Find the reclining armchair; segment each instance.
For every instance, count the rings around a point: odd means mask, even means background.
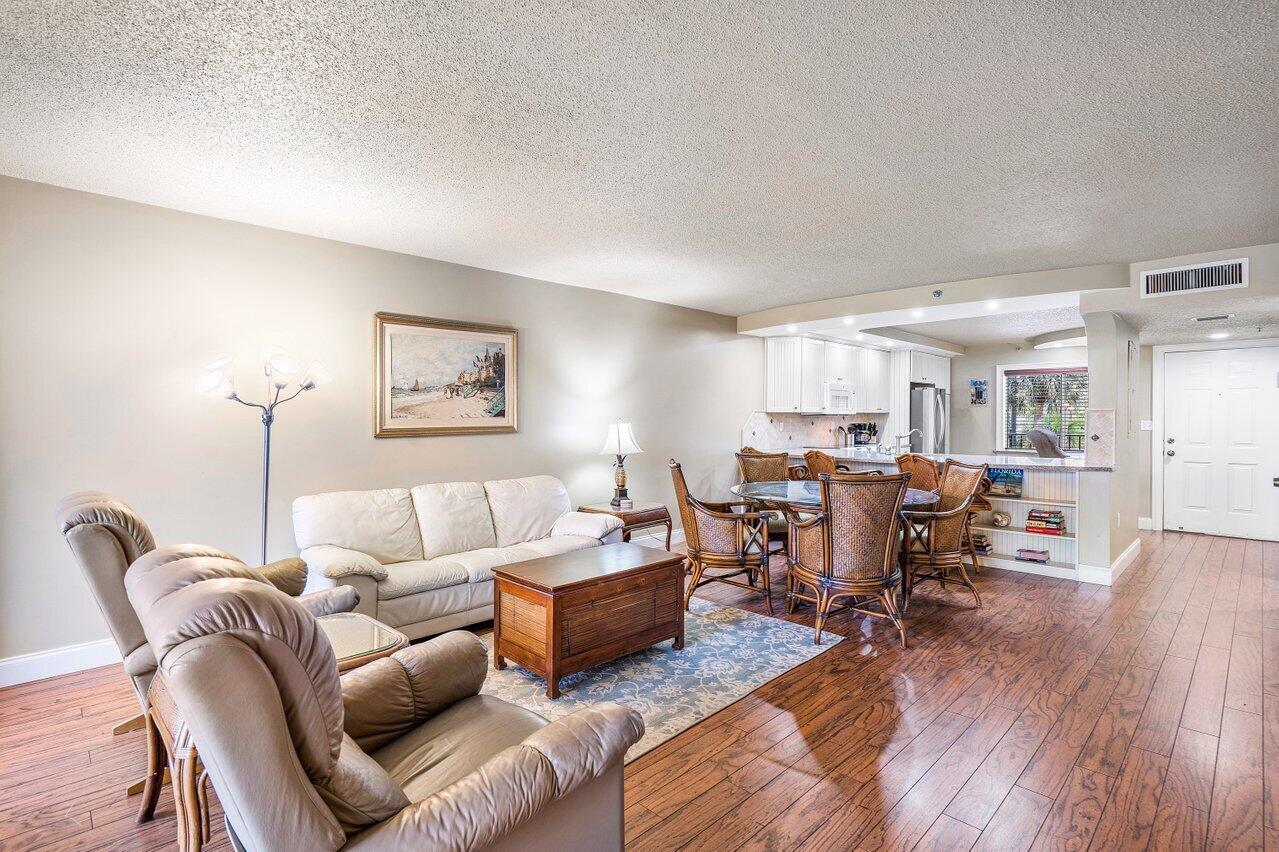
[[[214,557],[184,557],[180,551],[136,563],[127,576],[128,594],[159,661],[159,678],[189,727],[224,809],[230,836],[238,849],[621,850],[623,839],[623,757],[644,731],[639,714],[615,704],[602,704],[550,723],[534,713],[479,692],[488,670],[484,643],[468,632],[450,632],[339,676],[333,651],[310,612],[270,585],[221,574],[235,568]]]
[[[117,726],[116,734],[143,727],[149,703],[148,689],[157,665],[156,659],[126,593],[124,581],[128,566],[157,548],[149,526],[127,503],[104,492],[87,491],[69,494],[54,507],[57,525],[72,551],[110,630],[139,703],[140,715]],[[257,569],[250,569],[226,552],[201,545],[181,545],[167,549],[191,556],[206,556],[234,560],[249,576],[296,597],[301,594],[306,580],[306,564],[298,558],[283,559]],[[353,610],[359,603],[358,593],[347,586],[303,596],[298,600],[316,616]],[[129,786],[129,793],[141,792],[143,785],[139,782]],[[141,821],[151,818],[144,805]]]

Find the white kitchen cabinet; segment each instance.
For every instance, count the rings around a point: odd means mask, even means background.
[[[911,351],[910,381],[914,383],[930,384],[942,389],[950,389],[950,359],[945,357],[918,351]]]
[[[766,376],[765,411],[772,412],[822,413],[824,400],[823,385],[826,374],[826,343],[821,340],[795,336],[791,337],[775,337],[766,339]]]
[[[874,349],[862,349],[860,353],[860,377],[857,389],[857,408],[859,412],[876,413],[889,411],[890,370],[890,352]]]
[[[809,338],[801,338],[800,378],[800,413],[821,413],[824,408],[825,351],[826,347],[825,341]]]
[[[824,341],[824,381],[842,382],[851,385],[857,385],[857,352],[858,348],[851,345],[830,341]]]
[[[765,367],[766,379],[765,410],[769,412],[798,412],[800,408],[800,381],[801,343],[799,337],[774,337],[766,339],[766,363]]]

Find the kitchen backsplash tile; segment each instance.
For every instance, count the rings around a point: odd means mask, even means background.
[[[848,427],[855,422],[875,422],[882,430],[887,416],[882,414],[834,415],[806,415],[757,411],[750,416],[742,428],[742,445],[763,449],[789,449],[803,447],[837,447],[842,442],[837,427]]]

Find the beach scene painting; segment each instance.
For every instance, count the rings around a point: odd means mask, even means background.
[[[392,314],[378,314],[376,318],[378,372],[375,437],[505,432],[516,431],[516,330],[508,328]]]

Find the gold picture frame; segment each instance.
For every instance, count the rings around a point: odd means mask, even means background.
[[[518,389],[518,330],[508,327],[381,312],[375,314],[374,433],[375,438],[445,435],[509,433],[517,431]]]

